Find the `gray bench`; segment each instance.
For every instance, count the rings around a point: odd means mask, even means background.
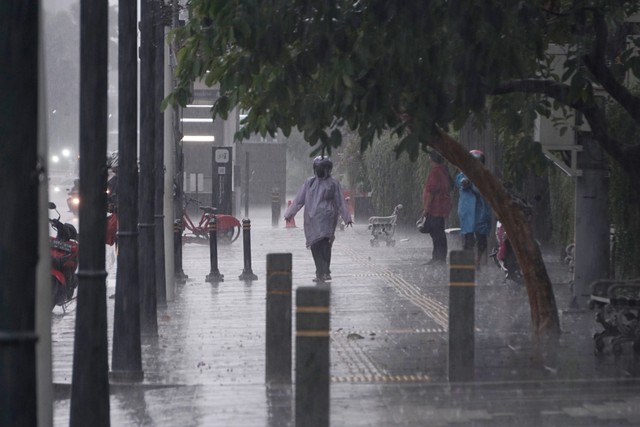
[[[379,246],[380,241],[384,240],[387,246],[395,246],[395,241],[393,238],[395,231],[397,220],[398,211],[403,207],[399,203],[394,209],[391,216],[371,216],[368,221],[369,222],[368,229],[370,229],[373,237],[370,241],[371,246]]]
[[[633,280],[599,280],[592,283],[589,308],[595,311],[595,321],[602,325],[603,330],[594,334],[593,338],[596,352],[602,354],[608,340],[610,344],[612,353],[617,356],[623,352],[622,344],[631,342],[635,354],[640,354],[640,279]]]

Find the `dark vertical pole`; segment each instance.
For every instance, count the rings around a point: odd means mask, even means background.
[[[70,426],[110,426],[109,404],[108,353],[106,299],[105,245],[106,221],[106,191],[107,171],[106,164],[107,130],[108,0],[81,0],[80,11],[80,197],[83,202],[80,206],[79,215],[82,237],[82,248],[79,252],[78,289],[75,334],[70,422]]]
[[[173,111],[174,159],[174,177],[173,181],[174,187],[174,223],[179,220],[181,229],[180,238],[182,237],[182,231],[185,227],[182,223],[183,195],[183,173],[184,169],[182,149],[182,135],[180,123],[180,107],[174,106]],[[188,277],[184,272],[182,268],[182,243],[179,250],[175,249],[174,260],[176,268],[174,270],[176,281],[180,283],[184,283]],[[180,7],[179,0],[171,0],[172,16],[172,28],[178,28],[180,24],[179,19],[179,13]],[[175,43],[170,44],[170,69],[175,70],[175,57],[177,50]],[[175,80],[173,73],[172,74],[172,80]],[[174,237],[174,246],[175,244],[175,235]]]
[[[254,274],[252,270],[251,255],[251,235],[250,231],[251,227],[251,223],[249,219],[242,219],[243,235],[243,241],[244,263],[244,267],[243,271],[239,277],[240,280],[250,281],[253,280],[257,280],[257,275]]]
[[[209,228],[210,256],[210,264],[211,268],[210,273],[206,276],[205,280],[208,282],[215,283],[224,281],[224,277],[219,271],[218,265],[217,242],[217,221],[215,216],[212,217],[208,224]]]
[[[330,289],[326,286],[316,286],[314,287],[299,287],[296,292],[296,358],[295,381],[295,426],[329,426],[330,358],[329,350],[330,302]]]
[[[250,174],[249,163],[250,163],[248,150],[245,155],[245,185],[244,194],[245,214],[245,218],[249,218],[249,188]]]
[[[449,381],[454,382],[472,381],[474,377],[474,351],[475,347],[474,334],[475,306],[475,257],[473,251],[450,251],[450,260],[449,315],[449,337],[448,370]]]
[[[292,338],[291,334],[292,322],[292,255],[288,253],[267,254],[266,311],[266,382],[281,383],[290,383],[292,370]]]
[[[35,318],[36,272],[38,257],[38,209],[47,209],[38,204],[38,187],[40,179],[45,180],[43,165],[38,166],[38,72],[39,20],[40,0],[4,0],[0,14],[0,50],[3,64],[0,76],[0,132],[0,193],[5,201],[0,212],[0,248],[10,248],[3,252],[0,273],[2,284],[0,288],[0,425],[37,425],[36,346]]]
[[[140,162],[139,215],[139,250],[141,297],[141,328],[144,335],[157,336],[157,302],[155,270],[155,233],[154,210],[154,176],[155,102],[154,58],[155,54],[154,44],[155,36],[153,22],[155,0],[141,0],[140,73]]]
[[[175,278],[177,283],[185,283],[188,276],[184,273],[182,263],[182,238],[184,227],[182,220],[178,219],[174,221],[174,253],[175,251],[174,264]]]
[[[154,144],[154,171],[155,247],[155,269],[157,304],[162,307],[166,307],[166,285],[164,231],[164,175],[165,171],[164,164],[164,115],[161,110],[160,106],[164,96],[164,84],[165,58],[164,51],[165,27],[163,19],[164,0],[156,0],[153,19],[155,35],[154,52],[154,80],[155,86],[154,117],[155,121]]]
[[[575,215],[574,226],[575,230],[574,283],[572,287],[573,297],[573,306],[580,309],[585,309],[589,300],[590,286],[594,280],[609,277],[610,271],[610,227],[608,219],[609,195],[609,174],[608,161],[602,147],[590,132],[578,132],[578,141],[583,150],[578,153],[578,167],[583,173],[575,179]]]
[[[281,212],[281,206],[279,193],[279,189],[275,186],[272,190],[272,199],[271,197],[272,205],[272,226],[277,227],[279,223],[279,219]]]
[[[118,14],[118,47],[118,88],[119,92],[118,103],[118,143],[119,165],[117,210],[118,214],[118,246],[114,316],[112,358],[110,378],[117,381],[139,381],[143,379],[141,356],[140,293],[138,255],[138,218],[137,123],[138,117],[137,106],[137,3],[126,0],[120,0]]]

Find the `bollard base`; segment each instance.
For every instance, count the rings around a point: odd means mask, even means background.
[[[183,272],[176,272],[174,276],[174,280],[178,283],[182,284],[186,283],[186,282],[189,277]]]
[[[123,383],[140,382],[144,380],[144,372],[141,370],[113,370],[109,372],[109,378],[111,382]]]
[[[224,275],[220,274],[219,271],[214,271],[207,275],[205,279],[206,282],[215,283],[224,281]]]
[[[251,271],[253,270],[243,270],[242,274],[239,276],[239,280],[243,280],[247,281],[252,280],[256,280],[259,278]]]

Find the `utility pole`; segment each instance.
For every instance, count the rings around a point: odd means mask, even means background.
[[[182,212],[184,200],[183,191],[183,187],[184,159],[182,145],[182,130],[180,122],[180,107],[173,106],[173,126],[175,174],[174,175],[175,192],[174,201],[174,220],[182,220]],[[179,0],[172,0],[172,27],[176,28],[180,25],[179,16],[180,7]],[[176,63],[177,48],[174,41],[171,45],[170,66],[173,71]],[[175,272],[175,280],[182,282],[186,280],[186,276],[180,267]],[[175,254],[175,265],[182,267],[182,250]],[[174,75],[172,71],[171,75],[172,81],[172,86],[174,83]]]
[[[138,217],[137,122],[137,2],[128,0],[119,0],[118,19],[118,79],[119,83],[118,112],[118,149],[119,157],[117,207],[118,223],[118,251],[114,316],[112,360],[110,377],[117,381],[139,381],[143,379],[141,355],[140,289],[138,255]]]
[[[79,253],[79,260],[77,300],[70,421],[70,426],[110,426],[109,402],[108,351],[106,301],[105,241],[106,225],[106,193],[107,171],[106,164],[107,132],[108,0],[81,0],[80,9],[80,195],[81,201],[79,215],[82,247]]]
[[[583,148],[578,157],[578,166],[582,172],[576,179],[575,208],[575,241],[573,303],[574,308],[583,309],[587,307],[590,291],[590,286],[593,281],[609,277],[610,231],[608,218],[609,198],[609,172],[605,154],[602,148],[589,132],[578,132],[578,142]]]
[[[141,296],[141,318],[142,334],[150,336],[157,336],[157,296],[155,270],[155,262],[154,175],[155,104],[155,92],[154,65],[155,52],[154,45],[156,40],[153,22],[155,0],[141,0],[140,49],[140,146],[139,249]]]
[[[40,2],[36,0],[4,0],[0,21],[0,47],[3,71],[0,75],[0,129],[0,193],[6,202],[0,212],[0,247],[9,249],[0,266],[0,274],[3,279],[0,289],[0,425],[37,425],[36,350],[35,313],[36,269],[38,258],[38,186],[44,172],[43,165],[38,165],[37,149],[38,141],[38,72],[39,20]]]
[[[164,175],[165,171],[164,164],[164,115],[161,111],[160,105],[164,97],[164,79],[165,57],[164,53],[165,37],[165,5],[163,0],[156,0],[154,12],[153,26],[155,35],[154,64],[154,121],[155,125],[154,134],[154,174],[155,186],[154,190],[155,228],[155,265],[157,304],[162,307],[166,307],[166,284],[164,234]]]

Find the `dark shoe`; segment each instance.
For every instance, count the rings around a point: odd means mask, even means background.
[[[322,283],[326,280],[324,280],[324,276],[319,276],[321,277],[316,277],[312,279],[314,283],[315,282],[318,283]]]

